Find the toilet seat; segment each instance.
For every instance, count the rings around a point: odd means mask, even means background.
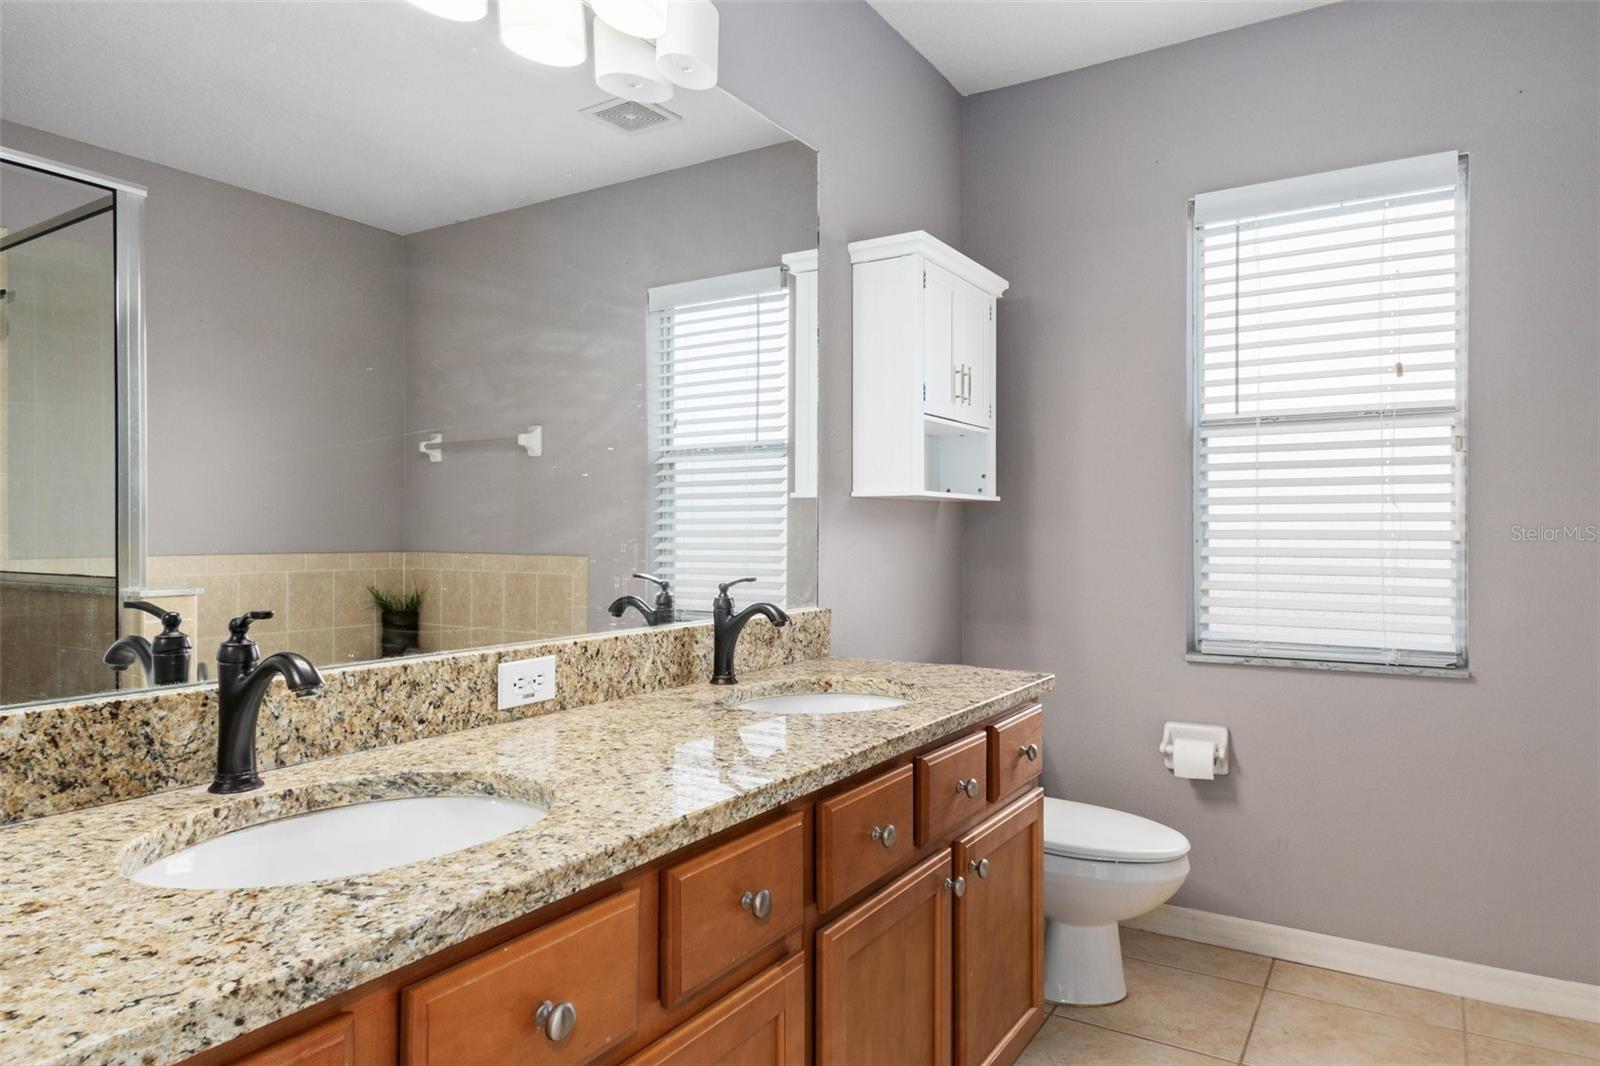
[[[1169,862],[1186,856],[1190,849],[1189,841],[1179,832],[1159,823],[1127,812],[1046,796],[1044,816],[1044,852],[1048,855],[1091,861],[1126,863],[1156,863]]]

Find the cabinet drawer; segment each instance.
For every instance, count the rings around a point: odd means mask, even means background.
[[[279,1041],[233,1062],[233,1066],[355,1066],[355,1029],[353,1016],[347,1012],[335,1016],[309,1029]]]
[[[916,844],[921,847],[964,824],[984,811],[987,805],[987,734],[979,732],[915,759],[917,819]]]
[[[853,789],[816,804],[818,910],[824,912],[893,871],[911,857],[913,849],[914,803],[913,769],[909,765],[886,773]]]
[[[462,1063],[523,1062],[566,1065],[587,1062],[635,1032],[638,1018],[640,893],[636,888],[590,906],[406,988],[403,994],[403,1062],[409,1066],[451,1066]],[[575,1025],[557,1042],[535,1018],[546,1001],[556,1008],[570,1006]]]
[[[991,802],[1009,794],[1023,784],[1038,777],[1042,768],[1042,736],[1043,714],[1041,705],[1034,705],[987,727],[989,738],[989,798]]]
[[[662,876],[662,1000],[668,1007],[800,927],[804,906],[802,815],[795,813],[665,870]]]
[[[629,1061],[631,1066],[806,1066],[806,956],[802,953],[791,957],[749,981]]]

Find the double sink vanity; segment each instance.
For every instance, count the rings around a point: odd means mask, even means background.
[[[951,666],[815,658],[748,672],[731,688],[696,682],[266,771],[264,788],[228,797],[191,787],[26,821],[0,830],[0,914],[8,934],[0,948],[0,1053],[7,1061],[51,1063],[462,1064],[512,1062],[1008,1063],[1042,1024],[1040,698],[1054,683],[1047,675]]]

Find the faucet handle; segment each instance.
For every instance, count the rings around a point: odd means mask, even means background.
[[[723,583],[719,583],[719,593],[724,596],[728,595],[728,591],[732,586],[743,583],[754,582],[758,580],[756,577],[745,577]]]
[[[653,584],[665,591],[670,590],[670,582],[646,573],[639,572],[635,572],[631,575],[635,578],[644,580]]]
[[[168,630],[174,630],[182,623],[181,615],[177,612],[168,610],[146,600],[127,600],[123,602],[123,608],[138,610],[149,614],[159,619],[164,628]]]
[[[270,611],[249,611],[243,615],[231,619],[228,625],[232,641],[244,643],[248,638],[248,630],[251,624],[256,621],[271,619],[274,613]]]

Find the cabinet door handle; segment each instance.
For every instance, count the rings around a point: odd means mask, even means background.
[[[892,823],[882,826],[874,826],[871,832],[872,839],[880,842],[887,849],[892,849],[896,843],[897,835],[896,827]]]
[[[954,392],[953,397],[957,402],[961,402],[964,398],[964,388],[963,384],[964,376],[964,372],[962,367],[958,366],[953,369],[954,379]]]
[[[538,1008],[535,1015],[536,1025],[542,1029],[550,1042],[559,1043],[571,1034],[576,1024],[576,1008],[571,1002],[563,1002],[558,1005],[546,999]]]
[[[741,897],[740,904],[742,908],[752,913],[756,919],[761,920],[767,918],[771,912],[772,898],[769,890],[763,889],[755,892],[745,891]]]
[[[966,879],[963,877],[957,877],[953,879],[947,878],[944,883],[945,887],[953,892],[956,898],[961,898],[965,895],[966,889]]]
[[[962,781],[958,781],[955,786],[957,792],[965,795],[969,798],[975,798],[978,792],[979,784],[977,778],[973,777]]]
[[[969,363],[964,369],[965,389],[965,393],[966,402],[970,405],[972,401],[972,369]]]
[[[1037,744],[1030,744],[1024,746],[1020,746],[1018,750],[1018,756],[1025,757],[1030,761],[1037,761],[1039,757],[1039,748]]]
[[[978,875],[980,879],[987,879],[990,871],[990,863],[988,859],[977,859],[969,861],[969,868]]]

